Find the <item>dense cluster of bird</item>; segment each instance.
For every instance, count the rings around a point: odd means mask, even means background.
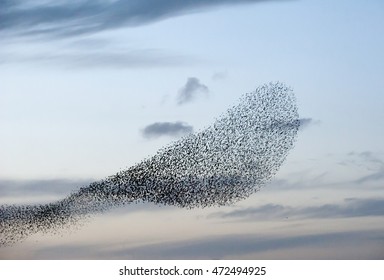
[[[247,197],[261,188],[277,171],[285,159],[288,152],[293,146],[300,124],[297,108],[293,91],[282,83],[277,82],[258,87],[254,92],[245,94],[237,105],[231,108],[206,129],[196,134],[191,134],[161,149],[153,156],[128,169],[82,188],[59,201],[43,205],[28,205],[24,206],[10,205],[0,206],[0,245],[7,245],[19,241],[32,234],[65,228],[92,214],[102,212],[114,207],[134,202],[151,202],[156,204],[171,205],[188,208],[213,206],[230,204]]]

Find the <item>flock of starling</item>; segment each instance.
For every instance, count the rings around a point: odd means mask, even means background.
[[[231,204],[245,198],[258,191],[277,171],[285,159],[288,152],[293,146],[300,124],[298,112],[293,91],[282,83],[277,82],[260,86],[253,92],[245,94],[238,104],[229,109],[210,126],[197,134],[191,134],[161,149],[153,156],[128,169],[79,189],[62,200],[44,205],[0,205],[0,247],[18,242],[35,233],[54,232],[62,228],[67,228],[88,216],[119,206],[135,202],[149,202],[162,205],[173,205],[185,208],[205,207]]]

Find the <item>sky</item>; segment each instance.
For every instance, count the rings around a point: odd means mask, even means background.
[[[44,203],[60,199],[81,187],[134,165],[186,134],[199,132],[208,126],[243,95],[266,83],[280,81],[291,87],[296,95],[301,124],[295,145],[277,174],[258,192],[234,205],[196,209],[186,209],[145,204],[134,204],[96,215],[77,227],[54,234],[37,234],[11,247],[0,247],[1,259],[308,259],[384,259],[384,131],[382,127],[384,100],[384,37],[384,5],[383,1],[282,0],[138,1],[100,0],[96,1],[0,0],[0,205]]]

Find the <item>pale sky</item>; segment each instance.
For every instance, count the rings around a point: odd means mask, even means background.
[[[352,0],[233,1],[229,0],[171,1],[85,1],[14,1],[0,0],[0,204],[48,202],[61,198],[79,187],[113,174],[151,156],[160,148],[190,132],[197,132],[208,126],[228,108],[237,102],[241,95],[271,81],[280,81],[292,87],[296,95],[300,117],[306,120],[287,159],[272,181],[259,192],[236,205],[220,208],[186,210],[148,205],[126,207],[96,217],[79,230],[64,236],[35,236],[14,247],[0,248],[0,258],[318,258],[384,258],[384,128],[384,54],[384,2],[379,0],[362,1]],[[89,238],[90,233],[105,230],[105,234],[96,234]],[[213,250],[204,252],[210,245]]]

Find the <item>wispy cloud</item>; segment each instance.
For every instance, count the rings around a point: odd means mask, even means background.
[[[359,184],[371,182],[378,182],[384,180],[384,160],[379,156],[383,156],[379,153],[375,153],[371,151],[366,151],[362,152],[350,152],[347,158],[339,163],[339,164],[347,166],[354,166],[360,168],[360,169],[369,171],[369,174],[362,176],[352,182]]]
[[[369,175],[364,176],[356,180],[355,182],[359,184],[365,183],[369,182],[380,181],[384,180],[384,170],[381,170],[379,171]]]
[[[28,180],[4,180],[0,180],[0,204],[16,204],[45,203],[59,199],[68,195],[75,190],[87,185],[94,180],[90,179],[89,180],[71,179],[62,179]]]
[[[268,204],[257,207],[251,207],[243,209],[234,210],[229,212],[220,212],[214,213],[209,216],[211,218],[236,219],[243,220],[253,220],[255,219],[260,220],[274,218],[329,218],[352,217],[375,216],[384,216],[384,198],[366,199],[359,199],[355,198],[353,199],[348,199],[342,204],[327,204],[318,206],[306,207],[296,207],[274,204]]]
[[[293,236],[264,236],[255,234],[251,235],[243,234],[238,234],[219,236],[212,236],[193,240],[145,245],[123,250],[115,254],[122,258],[133,256],[140,259],[208,259],[243,258],[250,254],[261,253],[265,253],[272,250],[279,250],[293,249],[288,253],[281,255],[276,258],[291,259],[298,259],[297,254],[299,250],[306,247],[311,249],[312,253],[317,251],[313,248],[320,248],[325,245],[334,244],[333,249],[328,251],[323,258],[332,258],[339,249],[347,247],[356,247],[356,239],[363,243],[375,244],[382,238],[382,234],[377,231],[357,231],[353,232],[337,232],[313,234],[304,234]],[[342,259],[354,259],[353,255],[342,254]],[[308,254],[307,259],[316,258],[314,254],[312,255]],[[368,258],[382,258],[383,255],[373,257],[372,255]],[[360,258],[362,256],[357,254]]]
[[[216,81],[220,80],[224,80],[227,79],[228,75],[227,71],[223,71],[225,72],[215,72],[212,76],[212,80]]]
[[[256,257],[274,259],[383,259],[383,250],[373,250],[382,240],[382,232],[375,230],[357,230],[355,231],[333,232],[310,234],[303,233],[291,236],[285,235],[265,235],[256,233],[252,234],[236,234],[214,235],[191,239],[165,242],[156,242],[132,247],[125,243],[118,246],[114,245],[112,249],[95,245],[67,245],[47,246],[35,252],[34,258],[45,259],[59,259],[63,258],[82,259],[179,259],[252,259]]]
[[[349,156],[355,157],[355,158],[359,163],[363,165],[368,169],[378,169],[376,168],[384,169],[384,161],[378,156],[380,155],[371,151],[365,151],[363,152],[353,152],[349,153]]]
[[[192,77],[188,78],[186,83],[179,91],[177,98],[177,103],[180,105],[193,101],[196,97],[198,95],[203,94],[207,94],[209,91],[208,87],[200,82],[196,77]]]
[[[320,121],[319,120],[315,120],[311,118],[301,118],[300,120],[299,118],[300,124],[300,129],[304,129],[312,125],[320,124]]]
[[[157,138],[163,136],[168,136],[175,137],[187,134],[193,132],[193,128],[192,126],[182,122],[156,122],[154,123],[149,125],[145,127],[142,131],[142,135],[147,138]]]
[[[130,26],[131,27],[146,24],[168,18],[215,8],[226,5],[247,4],[276,0],[206,0],[184,1],[172,0],[168,1],[148,0],[132,0],[128,1],[122,0],[111,1],[107,0],[87,0],[77,1],[73,0],[65,1],[39,1],[35,0],[17,1],[2,0],[0,3],[0,32],[7,33],[13,35],[28,35],[32,36],[43,35],[66,37],[83,34],[91,34],[107,30]]]
[[[45,180],[0,180],[0,197],[8,197],[38,195],[65,195],[69,194],[73,190],[89,184],[91,182],[95,179],[83,180],[57,179],[47,179]]]
[[[64,68],[64,69],[99,68],[103,69],[107,68],[118,69],[127,68],[166,67],[179,66],[190,62],[192,61],[182,56],[169,54],[158,50],[111,50],[107,51],[103,50],[99,51],[86,51],[81,49],[78,51],[61,51],[30,54],[15,54],[17,53],[3,54],[5,56],[0,60],[0,64],[15,63],[23,63],[30,62],[48,66]]]

